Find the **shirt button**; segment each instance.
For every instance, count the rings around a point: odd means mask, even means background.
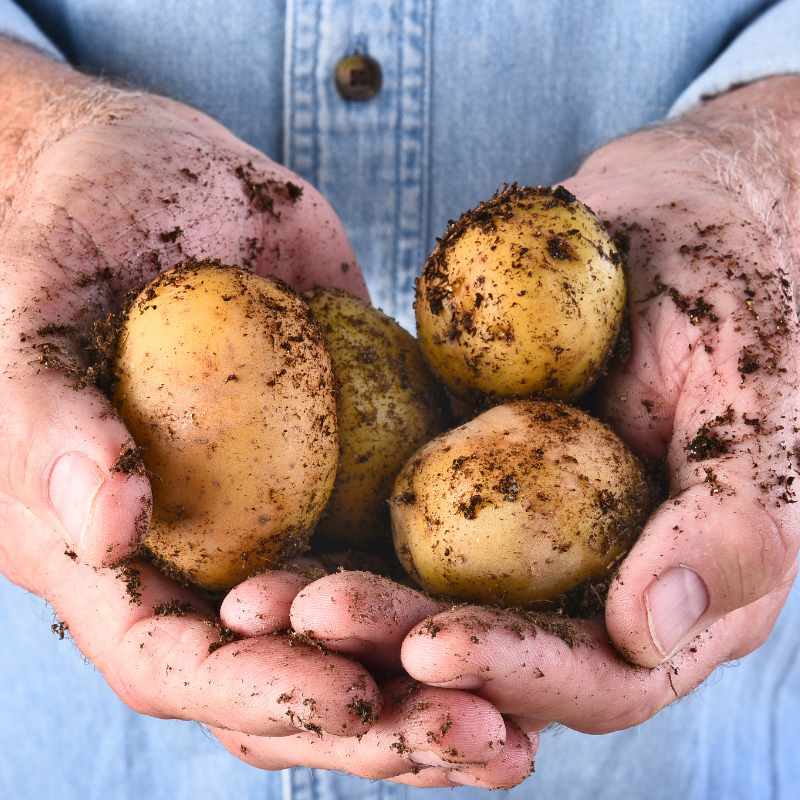
[[[361,54],[353,54],[342,59],[337,66],[335,72],[335,81],[337,89],[344,99],[358,101],[365,101],[375,96],[380,90],[382,82],[382,73],[379,63],[369,56]]]

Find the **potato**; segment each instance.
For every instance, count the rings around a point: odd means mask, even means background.
[[[408,573],[428,591],[497,606],[546,607],[546,602],[585,581],[603,579],[629,549],[644,523],[652,497],[640,463],[605,425],[574,408],[546,401],[526,400],[496,407],[423,446],[404,468],[395,485],[390,507],[396,551]]]
[[[473,403],[488,398],[521,398],[532,396],[573,400],[592,385],[603,371],[619,333],[627,297],[622,261],[604,227],[600,225],[590,210],[563,188],[518,188],[515,184],[453,223],[430,256],[417,285],[416,312],[419,343],[431,366],[456,396]]]
[[[335,381],[321,328],[301,299],[286,284],[214,262],[188,262],[156,278],[131,305],[120,336],[116,366],[119,381],[112,400],[142,452],[145,468],[151,473],[154,502],[152,524],[143,548],[168,574],[212,592],[228,589],[253,573],[266,570],[302,552],[332,490],[338,459]]]
[[[313,544],[327,551],[348,548],[392,551],[388,502],[396,476],[410,456],[423,444],[444,430],[449,420],[449,400],[429,370],[414,338],[393,320],[368,304],[343,291],[318,288],[302,295],[323,327],[335,374],[340,383],[338,411],[340,438],[340,465],[329,504],[314,533]]]

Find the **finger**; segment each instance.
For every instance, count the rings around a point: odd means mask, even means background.
[[[371,668],[395,672],[401,672],[400,647],[407,632],[422,620],[446,606],[420,592],[367,572],[352,571],[334,574],[308,585],[298,594],[291,607],[291,622],[295,630],[309,633],[331,650],[352,655]]]
[[[389,779],[394,782],[421,788],[445,787],[454,785],[463,785],[492,790],[513,788],[527,778],[533,771],[534,764],[533,758],[538,747],[538,736],[528,737],[512,721],[506,719],[506,741],[502,753],[483,767],[456,770],[443,767],[432,767]]]
[[[245,736],[223,731],[214,731],[229,752],[255,766],[267,769],[280,769],[302,764],[321,769],[344,769],[349,773],[372,779],[421,774],[430,770],[436,777],[426,785],[449,786],[470,782],[450,779],[451,773],[477,775],[491,783],[493,788],[516,784],[530,773],[535,746],[513,723],[506,724],[490,705],[468,694],[423,687],[401,679],[384,687],[384,710],[380,719],[367,734],[361,737],[316,736],[305,734],[280,739]],[[477,757],[485,761],[469,763]]]
[[[239,634],[247,637],[260,636],[291,628],[290,609],[292,602],[300,591],[311,581],[309,577],[289,571],[276,570],[251,577],[232,589],[225,597],[220,608],[220,616],[224,625]]]
[[[612,646],[602,623],[533,614],[526,617],[481,607],[466,607],[439,614],[409,634],[402,647],[403,663],[411,676],[428,684],[469,688],[505,714],[561,723],[584,733],[601,734],[641,724],[670,703],[694,690],[722,663],[757,648],[771,629],[790,589],[790,581],[766,597],[729,615],[701,634],[667,663],[651,670],[628,663]]]
[[[534,764],[534,757],[538,744],[538,737],[528,737],[512,720],[506,719],[506,739],[502,752],[484,766],[465,770],[448,770],[447,777],[450,781],[463,785],[487,789],[509,789],[519,784],[533,772]]]
[[[106,400],[96,391],[77,388],[63,373],[44,369],[37,374],[27,375],[7,370],[0,400],[0,493],[15,498],[61,536],[67,547],[87,563],[98,566],[118,563],[136,550],[148,529],[152,504],[150,484],[143,472],[137,451],[125,427],[111,411]]]
[[[136,550],[150,524],[151,490],[130,436],[94,383],[110,380],[108,357],[115,345],[112,329],[103,343],[92,337],[92,321],[104,319],[113,295],[123,290],[107,260],[59,201],[63,194],[54,175],[48,183],[40,174],[45,165],[35,169],[5,221],[0,266],[4,289],[0,302],[0,372],[4,383],[0,403],[0,493],[17,500],[62,537],[68,548],[86,562],[97,566],[119,562]],[[102,356],[94,366],[89,364],[90,348]],[[101,289],[97,284],[99,273],[110,277]],[[51,196],[41,196],[47,183]]]
[[[297,729],[331,731],[339,735],[364,734],[380,711],[381,696],[373,680],[358,663],[338,655],[324,653],[283,633],[238,641],[210,612],[207,603],[148,565],[136,562],[118,570],[94,569],[64,555],[52,534],[48,546],[34,544],[31,536],[26,546],[38,551],[40,591],[69,629],[79,649],[102,673],[113,690],[133,709],[152,716],[195,720],[260,735],[284,735]],[[11,561],[24,561],[24,554],[11,552]]]
[[[642,536],[621,567],[612,584],[606,609],[606,623],[614,644],[631,660],[644,666],[656,666],[682,648],[700,632],[710,627],[720,618],[769,594],[791,577],[797,551],[797,528],[793,518],[780,520],[771,508],[762,506],[759,488],[740,485],[735,496],[721,500],[710,494],[707,485],[693,487],[666,504],[651,518]]]

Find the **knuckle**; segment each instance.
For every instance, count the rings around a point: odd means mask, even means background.
[[[608,733],[638,726],[646,722],[671,702],[669,698],[663,698],[659,692],[649,693],[646,695],[640,696],[628,707],[623,710],[615,709],[609,709],[612,713],[594,726],[597,733]],[[670,696],[674,701],[674,697],[670,692]],[[613,714],[614,710],[620,713]]]
[[[759,543],[763,557],[764,579],[770,590],[779,584],[793,567],[796,561],[799,543],[797,528],[778,509],[767,506],[762,511],[753,527],[753,533]],[[793,510],[791,516],[796,516]]]

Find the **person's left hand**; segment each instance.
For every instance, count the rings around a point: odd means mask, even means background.
[[[781,228],[795,212],[796,199],[781,179],[793,155],[800,77],[768,80],[716,99],[675,124],[614,142],[595,153],[566,187],[630,240],[629,300],[632,352],[595,391],[598,411],[638,455],[666,459],[670,498],[655,510],[611,585],[604,620],[561,622],[558,636],[519,619],[511,626],[509,614],[476,607],[459,608],[434,617],[435,641],[420,626],[403,643],[402,660],[410,675],[427,683],[473,690],[526,728],[550,719],[587,733],[602,733],[640,724],[702,683],[720,663],[745,656],[766,641],[796,576],[800,523],[793,483],[798,473],[799,343],[789,231]],[[755,101],[772,110],[772,123],[760,129],[750,109]],[[756,147],[773,135],[773,151]],[[783,164],[777,157],[781,144],[788,146]]]
[[[702,683],[720,663],[746,655],[767,639],[796,575],[800,524],[793,487],[798,467],[798,327],[793,296],[790,225],[796,202],[776,152],[793,159],[800,78],[769,80],[719,98],[673,125],[620,140],[596,152],[566,186],[616,229],[629,235],[632,354],[596,391],[598,410],[639,455],[666,458],[671,498],[656,509],[611,586],[604,620],[552,621],[545,627],[508,612],[473,606],[454,607],[413,624],[411,613],[401,619],[410,630],[400,645],[401,664],[412,678],[437,688],[470,690],[531,733],[554,721],[587,733],[608,732],[640,724]],[[292,607],[293,624],[313,633],[333,650],[369,649],[369,642],[394,646],[390,622],[374,619],[364,626],[341,606],[298,599]],[[383,586],[380,593],[357,572],[338,576],[365,606],[403,592]],[[755,147],[766,134],[751,111],[754,99],[770,109],[772,149]],[[330,590],[324,581],[312,585],[321,596]],[[397,658],[384,648],[381,661]]]

